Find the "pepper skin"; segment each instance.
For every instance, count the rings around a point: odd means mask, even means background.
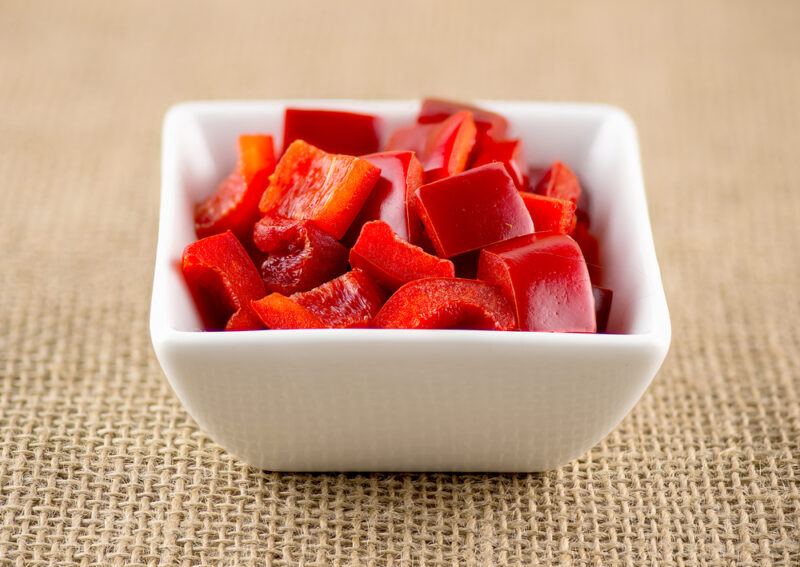
[[[524,155],[522,141],[518,139],[502,140],[496,140],[489,138],[484,141],[477,156],[472,164],[472,168],[494,162],[498,162],[503,163],[519,190],[524,190],[527,186],[527,175],[528,167]]]
[[[409,243],[396,235],[388,224],[382,221],[371,221],[364,225],[358,239],[350,252],[350,263],[353,268],[361,269],[386,290],[392,291],[413,280],[429,277],[454,277],[455,273],[453,263],[429,254],[422,249]]]
[[[260,300],[251,302],[253,309],[268,329],[337,328],[366,327],[379,310],[384,301],[384,293],[363,271],[353,270],[310,291],[293,294],[289,298],[275,292]]]
[[[597,286],[592,286],[597,324],[597,333],[606,333],[613,296],[613,291],[610,289]]]
[[[527,192],[519,192],[532,219],[537,233],[548,232],[570,234],[574,231],[576,224],[576,207],[574,203],[567,200],[547,197]]]
[[[399,237],[413,243],[420,242],[423,229],[422,224],[413,208],[412,199],[417,188],[423,183],[423,168],[412,151],[379,152],[362,157],[381,170],[380,176],[361,211],[351,226],[345,241],[352,243],[357,239],[362,227],[366,222],[377,220],[385,221]]]
[[[501,163],[492,163],[422,186],[416,192],[416,210],[422,221],[438,255],[447,258],[512,238],[533,232],[534,225],[516,186]]]
[[[343,155],[327,153],[301,140],[293,142],[279,161],[274,173],[269,178],[270,184],[264,193],[259,206],[262,214],[301,220],[310,220],[337,240],[342,238],[369,196],[380,175],[380,170],[364,159]]]
[[[268,216],[260,220],[254,227],[253,240],[256,247],[267,255],[261,264],[261,275],[268,292],[276,292],[286,295],[310,290],[344,273],[347,269],[347,249],[329,235],[308,221],[276,218]]]
[[[259,217],[258,204],[268,183],[268,178],[275,168],[276,163],[272,137],[267,135],[244,135],[239,137],[239,161],[237,166],[219,185],[216,192],[206,200],[196,205],[194,213],[195,227],[198,238],[203,238],[230,230],[241,240],[245,242],[249,239],[252,227]]]
[[[262,297],[267,292],[255,266],[242,245],[230,230],[197,241],[187,246],[183,253],[181,267],[186,282],[204,325],[207,330],[250,330],[264,328],[250,306],[251,301]]]
[[[578,244],[582,252],[587,265],[591,281],[596,284],[601,282],[602,272],[602,267],[600,262],[599,243],[597,239],[588,229],[588,224],[581,222],[577,222],[574,230],[571,236]]]
[[[581,187],[578,178],[570,168],[560,161],[556,161],[551,166],[537,184],[534,192],[544,196],[569,200],[577,204],[581,195]]]
[[[508,128],[508,122],[503,116],[471,105],[445,100],[428,98],[423,100],[417,120],[419,124],[427,124],[441,122],[456,113],[462,111],[468,111],[472,113],[476,128],[476,146],[474,152],[475,156],[491,138],[500,139],[505,136]]]
[[[596,333],[596,325],[594,301],[590,279],[583,256],[576,242],[566,235],[534,235],[520,237],[491,246],[481,251],[478,273],[479,279],[499,286],[515,308],[519,329],[523,331]]]
[[[466,279],[444,278],[427,278],[413,281],[403,286],[394,293],[384,305],[373,321],[373,326],[381,328],[422,329],[445,329],[512,330],[516,328],[513,310],[510,304],[497,287],[480,281]]]
[[[357,156],[377,152],[379,148],[379,139],[377,131],[377,118],[371,115],[329,110],[287,108],[285,112],[283,150],[286,151],[293,141],[300,139],[329,153]]]

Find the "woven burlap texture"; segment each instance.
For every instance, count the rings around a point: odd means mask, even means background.
[[[36,2],[6,0],[0,4],[0,557],[0,565],[450,565],[800,565],[800,299],[800,229],[800,5],[793,3],[439,3],[309,2],[285,4]],[[406,98],[431,94],[454,97],[606,101],[627,108],[639,126],[654,233],[673,319],[674,339],[670,356],[647,394],[618,428],[583,458],[554,472],[532,475],[304,475],[263,473],[236,460],[199,431],[171,392],[150,349],[147,322],[158,208],[160,121],[170,103],[198,98],[357,97]]]

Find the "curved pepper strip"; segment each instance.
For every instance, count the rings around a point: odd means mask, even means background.
[[[473,154],[477,155],[485,144],[493,138],[500,139],[505,136],[508,128],[508,122],[502,115],[471,105],[447,100],[427,98],[423,100],[417,120],[419,124],[427,124],[441,122],[456,113],[462,111],[468,111],[472,113],[476,128],[476,142]]]
[[[383,303],[385,293],[365,274],[359,270],[353,270],[310,291],[293,294],[289,298],[275,292],[260,300],[252,302],[252,308],[264,324],[271,329],[336,328],[367,327]]]
[[[231,232],[227,232],[205,238],[188,245],[183,253],[181,265],[183,275],[202,320],[207,330],[250,330],[263,328],[262,324],[251,308],[251,301],[262,297],[267,292],[255,266],[242,245]]]
[[[590,279],[582,253],[576,242],[566,235],[541,235],[531,234],[488,247],[481,251],[478,273],[479,279],[498,285],[515,308],[518,325],[521,331],[562,332],[577,332],[592,333],[596,332],[595,308]]]
[[[370,194],[380,175],[380,170],[365,160],[351,156],[327,153],[301,140],[296,140],[289,147],[278,163],[258,207],[263,214],[293,219],[314,221],[320,228],[338,240],[344,235]]]
[[[350,264],[355,268],[361,269],[380,285],[391,291],[413,280],[429,277],[454,277],[455,273],[453,263],[429,254],[419,247],[413,245],[397,236],[389,225],[382,221],[372,221],[365,224],[358,239],[350,252]]]
[[[260,273],[268,291],[281,293],[287,295],[312,289],[347,271],[347,249],[329,235],[308,221],[276,218],[268,216],[260,220],[254,227],[253,240],[256,247],[267,255],[261,264]]]
[[[516,326],[513,308],[496,286],[474,280],[451,278],[427,278],[413,281],[403,286],[394,293],[384,305],[373,321],[373,326],[380,328],[425,329],[514,330]]]
[[[377,118],[372,115],[330,110],[287,108],[284,117],[284,134],[283,147],[284,151],[296,140],[301,139],[327,152],[357,156],[376,152],[379,148],[379,139],[377,131]]]
[[[548,197],[528,192],[520,192],[521,197],[532,219],[537,233],[549,232],[566,234],[570,234],[574,231],[576,224],[576,205],[571,201]]]
[[[581,185],[575,173],[566,165],[560,161],[556,161],[551,166],[544,174],[535,187],[535,193],[545,196],[569,200],[577,204],[581,196]]]
[[[258,204],[268,183],[268,178],[275,168],[276,162],[272,137],[268,135],[241,135],[239,139],[239,161],[236,168],[222,181],[213,195],[195,206],[194,217],[197,237],[202,238],[230,230],[241,240],[247,242],[253,225],[259,218]]]

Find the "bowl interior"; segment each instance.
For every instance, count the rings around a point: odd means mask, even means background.
[[[600,240],[602,285],[614,289],[614,295],[608,331],[614,334],[647,334],[667,315],[657,304],[663,297],[647,214],[635,131],[627,116],[615,109],[599,105],[509,102],[484,102],[485,106],[502,113],[509,119],[512,136],[522,138],[529,165],[543,168],[556,159],[562,160],[576,171],[589,194],[590,229]],[[164,311],[159,315],[166,326],[173,331],[197,331],[200,323],[179,270],[180,257],[184,247],[195,239],[192,213],[194,204],[212,193],[218,183],[235,164],[237,135],[256,132],[273,133],[277,145],[281,144],[283,113],[285,106],[344,109],[375,114],[381,118],[381,135],[383,139],[397,126],[413,122],[418,108],[417,101],[315,101],[188,103],[176,106],[167,114],[164,132],[162,196],[159,248],[154,289],[154,310]]]

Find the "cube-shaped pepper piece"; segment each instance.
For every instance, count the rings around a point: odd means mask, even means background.
[[[594,301],[597,326],[597,333],[606,333],[613,296],[613,291],[610,289],[597,286],[592,286]]]
[[[423,183],[423,170],[421,164],[412,151],[393,151],[366,155],[361,157],[380,169],[380,176],[364,206],[351,226],[345,239],[349,243],[353,243],[357,239],[362,227],[366,222],[377,220],[385,221],[399,237],[413,243],[419,243],[423,231],[422,224],[413,208],[412,199],[417,188]]]
[[[528,192],[519,192],[531,216],[537,233],[547,232],[571,234],[576,227],[576,205],[571,201],[548,197]]]
[[[350,252],[350,263],[353,268],[361,269],[380,285],[390,291],[395,290],[404,284],[414,280],[429,277],[454,277],[455,273],[453,263],[429,254],[422,249],[398,237],[387,223],[380,221],[371,221],[364,225],[358,239]]]
[[[518,139],[510,139],[496,140],[488,137],[483,143],[480,150],[472,164],[472,168],[494,162],[499,162],[503,164],[519,189],[524,190],[527,185],[527,175],[528,167],[524,155],[522,141]]]
[[[422,102],[417,121],[421,124],[440,123],[457,112],[468,111],[472,113],[476,128],[476,145],[473,153],[476,155],[490,138],[499,139],[505,137],[508,127],[508,122],[502,115],[471,105],[458,102],[439,99],[427,98]]]
[[[583,256],[576,242],[566,235],[533,235],[524,236],[488,247],[481,251],[478,273],[479,279],[498,285],[514,306],[519,329],[525,331],[594,333],[596,329],[594,301],[590,279]]]
[[[416,208],[438,255],[447,258],[532,232],[535,226],[513,181],[502,164],[492,163],[422,186],[416,191]]]
[[[256,247],[267,255],[261,264],[260,271],[268,292],[277,292],[287,295],[312,289],[342,274],[347,271],[347,249],[332,237],[309,221],[277,218],[268,216],[260,220],[254,227],[253,240]]]
[[[545,196],[569,200],[577,204],[581,196],[581,185],[575,173],[565,164],[559,161],[555,161],[535,186],[535,192]]]
[[[268,135],[241,135],[239,139],[239,160],[235,169],[222,181],[213,195],[204,201],[196,205],[194,215],[197,237],[202,238],[230,230],[242,241],[248,242],[253,225],[259,218],[258,204],[267,185],[269,176],[274,170],[276,162],[272,137]]]
[[[361,270],[354,270],[309,291],[294,294],[288,297],[278,293],[274,293],[252,303],[253,309],[268,329],[333,328],[367,327],[384,302],[384,291]]]
[[[367,161],[357,157],[328,153],[301,140],[295,140],[279,161],[260,202],[259,208],[263,214],[301,220],[310,220],[337,240],[342,238],[369,196],[380,174],[380,170]]]
[[[496,286],[475,280],[451,278],[426,278],[407,283],[396,291],[383,306],[373,321],[373,326],[381,328],[424,329],[459,329],[514,330],[516,326],[514,313],[511,305]]]
[[[284,131],[283,148],[285,152],[294,140],[301,139],[329,153],[341,154],[357,156],[377,152],[379,148],[379,139],[377,131],[377,118],[372,115],[330,110],[286,108],[284,118]]]
[[[242,245],[229,230],[197,241],[187,246],[183,253],[181,267],[186,282],[204,325],[207,330],[247,330],[264,328],[262,324],[251,308],[251,301],[263,297],[266,292],[264,285],[255,266]]]

